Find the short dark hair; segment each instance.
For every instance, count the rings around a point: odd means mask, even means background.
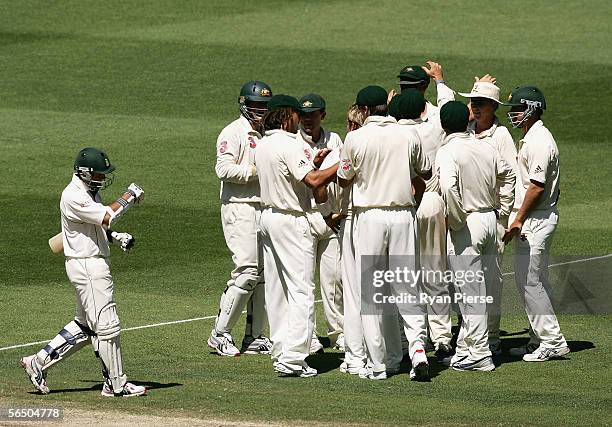
[[[375,106],[369,107],[370,115],[374,115],[385,116],[387,115],[388,108],[387,104],[383,104]]]
[[[263,131],[278,129],[282,129],[284,124],[291,118],[294,111],[294,109],[290,107],[283,107],[270,111],[266,112],[262,119],[262,123]]]

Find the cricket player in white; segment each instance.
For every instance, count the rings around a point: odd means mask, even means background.
[[[101,360],[104,383],[101,394],[106,397],[121,396],[128,397],[146,394],[146,388],[128,382],[123,367],[120,339],[121,328],[113,295],[114,283],[110,272],[109,241],[118,244],[125,252],[132,247],[135,240],[130,234],[114,232],[110,228],[129,208],[144,199],[144,191],[135,184],[131,184],[123,195],[109,206],[103,205],[99,191],[112,183],[114,167],[105,153],[95,148],[85,148],[78,153],[74,166],[75,173],[71,181],[62,193],[60,204],[63,248],[65,257],[65,266],[68,277],[75,288],[77,296],[76,317],[70,322],[39,352],[21,359],[21,364],[34,386],[44,395],[50,392],[46,381],[47,371],[50,367],[67,358],[91,341],[96,355]]]
[[[270,337],[273,343],[271,354],[274,370],[283,375],[294,375],[305,377],[317,375],[317,370],[309,367],[305,361],[308,355],[314,324],[314,241],[306,214],[312,207],[308,187],[313,188],[313,194],[318,203],[326,202],[326,184],[335,178],[337,165],[326,171],[316,171],[313,162],[306,157],[303,144],[296,140],[300,107],[297,99],[286,95],[276,95],[269,100],[267,112],[263,119],[265,134],[259,145],[255,157],[261,191],[261,202],[264,210],[261,216],[261,228],[266,276],[266,298],[270,328]],[[322,160],[319,156],[313,160],[315,164]]]
[[[438,175],[433,175],[425,184],[424,192],[417,210],[417,222],[419,231],[420,263],[422,270],[432,273],[446,271],[446,231],[444,203],[439,193]],[[437,357],[440,361],[452,353],[451,341],[452,337],[449,295],[450,295],[450,285],[435,279],[443,277],[437,274],[426,274],[423,280],[423,291],[432,297],[436,298],[436,302],[427,305],[427,318],[429,329],[429,337],[435,348]],[[426,102],[421,92],[409,88],[393,99],[398,103],[397,112],[398,124],[409,128],[417,133],[420,139],[425,153],[432,167],[435,171],[435,157],[444,140],[440,136],[435,123],[422,117],[425,112]]]
[[[470,93],[458,93],[470,99],[469,107],[473,118],[468,125],[468,132],[477,138],[491,142],[507,165],[517,174],[517,152],[511,135],[506,127],[501,124],[495,113],[500,104],[499,97],[500,90],[495,84],[495,78],[487,74],[481,78],[477,78]],[[495,280],[491,280],[487,288],[487,295],[492,296],[492,303],[488,305],[488,336],[489,346],[493,355],[497,356],[501,354],[500,326],[502,291],[503,280],[500,267],[495,271],[496,275]],[[502,239],[508,224],[508,220],[512,206],[501,206],[500,199],[500,194],[508,194],[513,190],[509,183],[506,188],[497,188],[495,208],[498,212],[497,231],[498,267],[501,265],[504,246]]]
[[[451,101],[443,106],[440,113],[441,123],[447,134],[445,144],[438,152],[436,159],[442,196],[445,201],[449,231],[447,246],[450,267],[455,274],[455,292],[466,296],[458,301],[463,319],[458,338],[455,356],[444,361],[457,370],[491,371],[495,369],[488,343],[486,283],[497,278],[494,273],[497,260],[495,199],[497,182],[513,189],[514,173],[503,160],[490,142],[479,140],[467,132],[469,113],[468,107],[461,102]],[[513,204],[513,192],[501,196],[502,210]]]
[[[266,111],[266,105],[272,94],[270,87],[262,81],[250,81],[243,85],[239,98],[241,116],[222,130],[217,141],[217,160],[215,168],[216,173],[221,182],[221,218],[226,243],[232,254],[232,259],[235,265],[221,298],[219,312],[207,344],[221,356],[239,356],[241,352],[248,354],[270,354],[271,342],[264,334],[264,327],[266,319],[262,252],[258,229],[261,210],[259,185],[254,164],[256,147],[261,137],[259,130],[261,119]],[[247,315],[244,339],[240,351],[235,345],[231,332],[246,305]]]
[[[392,117],[387,116],[387,92],[379,86],[369,86],[358,92],[356,104],[362,107],[368,117],[361,128],[348,134],[341,154],[341,165],[338,171],[339,182],[344,188],[353,182],[353,207],[356,219],[355,230],[356,242],[355,251],[358,279],[361,284],[364,256],[370,256],[375,259],[388,256],[387,267],[391,270],[405,266],[395,265],[395,256],[410,258],[408,267],[414,272],[418,255],[417,232],[414,207],[416,203],[412,193],[411,180],[417,173],[427,179],[431,176],[431,167],[422,149],[418,136],[414,133],[409,137]],[[397,373],[402,356],[397,316],[398,309],[394,307],[388,315],[361,313],[368,356],[368,370],[360,377],[372,379],[386,379],[388,372]],[[424,340],[426,336],[425,307],[418,307],[420,314],[402,314],[406,336],[410,344],[409,355],[412,361],[411,380],[429,380],[428,364],[424,348]],[[408,287],[407,292],[418,295],[419,286]]]
[[[364,339],[361,315],[361,295],[360,282],[357,276],[357,270],[354,241],[355,237],[353,224],[354,220],[352,201],[352,184],[345,188],[339,188],[340,196],[340,214],[347,217],[342,221],[338,236],[341,241],[341,256],[342,272],[344,319],[345,356],[340,368],[340,372],[357,375],[366,368],[367,357]],[[366,118],[364,112],[356,105],[352,105],[347,114],[347,131],[351,132],[361,128]]]
[[[307,214],[315,242],[315,256],[319,274],[319,280],[324,310],[327,326],[327,332],[332,346],[344,351],[343,291],[341,278],[340,247],[338,236],[324,221],[323,216],[327,216],[333,211],[337,212],[337,201],[338,191],[336,183],[329,183],[328,188],[328,200],[322,207],[323,211],[320,211],[316,202],[312,196],[311,210]],[[338,134],[327,130],[321,127],[321,121],[325,118],[326,110],[325,100],[318,94],[311,93],[302,97],[299,101],[301,107],[300,118],[300,125],[297,135],[297,140],[303,143],[306,155],[309,159],[313,159],[322,150],[334,150],[339,151],[342,145],[342,141]],[[323,347],[314,334],[311,349],[311,354]]]
[[[553,137],[540,119],[547,105],[543,94],[537,87],[524,86],[515,89],[512,93],[508,104],[511,108],[508,117],[513,127],[521,128],[524,136],[519,143],[518,161],[519,181],[517,186],[515,207],[518,208],[504,237],[504,242],[508,243],[513,237],[517,237],[515,245],[515,278],[519,293],[523,299],[530,324],[532,337],[527,347],[511,349],[512,355],[522,355],[525,362],[541,362],[567,355],[570,350],[562,333],[552,305],[552,290],[548,281],[548,257],[559,217],[557,206],[560,192],[559,187],[559,150]]]

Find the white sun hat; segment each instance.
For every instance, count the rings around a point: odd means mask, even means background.
[[[463,93],[459,92],[459,96],[460,95],[467,98],[485,98],[493,100],[499,103],[500,88],[494,84],[489,82],[475,82],[472,89],[470,93]]]

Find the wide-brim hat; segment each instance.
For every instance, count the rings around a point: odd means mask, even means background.
[[[472,89],[470,93],[463,93],[459,92],[459,96],[460,95],[467,98],[484,98],[489,99],[501,104],[499,97],[500,97],[500,88],[494,84],[489,82],[475,82]]]

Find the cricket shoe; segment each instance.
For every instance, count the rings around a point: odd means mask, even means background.
[[[548,360],[561,358],[571,352],[568,346],[561,347],[557,348],[544,348],[540,346],[534,352],[523,355],[523,360],[527,362],[543,362]]]
[[[512,348],[509,350],[509,354],[514,357],[523,357],[524,355],[532,353],[539,348],[539,344],[531,342],[527,344],[527,345],[519,347]]]
[[[429,370],[429,366],[427,358],[424,349],[417,349],[412,359],[412,367],[409,375],[411,381],[426,382],[430,381]]]
[[[386,371],[381,371],[377,372],[373,371],[370,367],[363,367],[365,368],[361,368],[358,374],[360,379],[381,380],[385,380],[388,378],[387,373]]]
[[[309,350],[309,354],[311,355],[324,353],[323,346],[316,335],[314,333],[313,335],[310,344]]]
[[[22,357],[20,361],[21,366],[25,371],[33,385],[38,390],[43,394],[48,394],[50,390],[49,389],[46,382],[46,372],[43,371],[41,366],[36,355]]]
[[[124,385],[120,393],[115,393],[109,384],[105,381],[101,392],[101,396],[108,397],[132,397],[146,395],[147,391],[145,387],[136,385],[132,383],[128,382]]]
[[[439,343],[438,348],[435,352],[435,356],[437,361],[444,364],[443,360],[444,361],[447,358],[451,358],[453,354],[452,352],[452,348],[450,345],[444,344],[440,344]],[[448,366],[450,365],[445,365]]]
[[[298,376],[302,378],[314,377],[318,375],[318,371],[316,369],[312,368],[305,363],[303,364],[302,369],[298,370],[294,370],[290,368],[284,364],[280,362],[273,362],[273,370],[282,376]]]
[[[215,350],[218,355],[231,357],[235,357],[240,356],[240,352],[234,343],[232,336],[228,333],[218,333],[213,329],[207,343],[209,347]]]
[[[241,348],[240,352],[244,354],[270,354],[272,349],[272,343],[269,338],[268,338],[263,335],[258,336],[260,337],[255,338],[249,335],[244,337]]]
[[[452,364],[451,366],[454,370],[459,371],[492,371],[496,369],[491,356],[487,356],[483,358],[476,361],[471,361],[467,358],[458,362]]]
[[[339,334],[336,340],[336,342],[334,346],[334,349],[344,352],[345,350],[345,338],[343,333]]]
[[[360,366],[348,365],[346,361],[341,364],[339,368],[340,372],[345,373],[352,375],[359,375],[360,371],[366,367]]]

